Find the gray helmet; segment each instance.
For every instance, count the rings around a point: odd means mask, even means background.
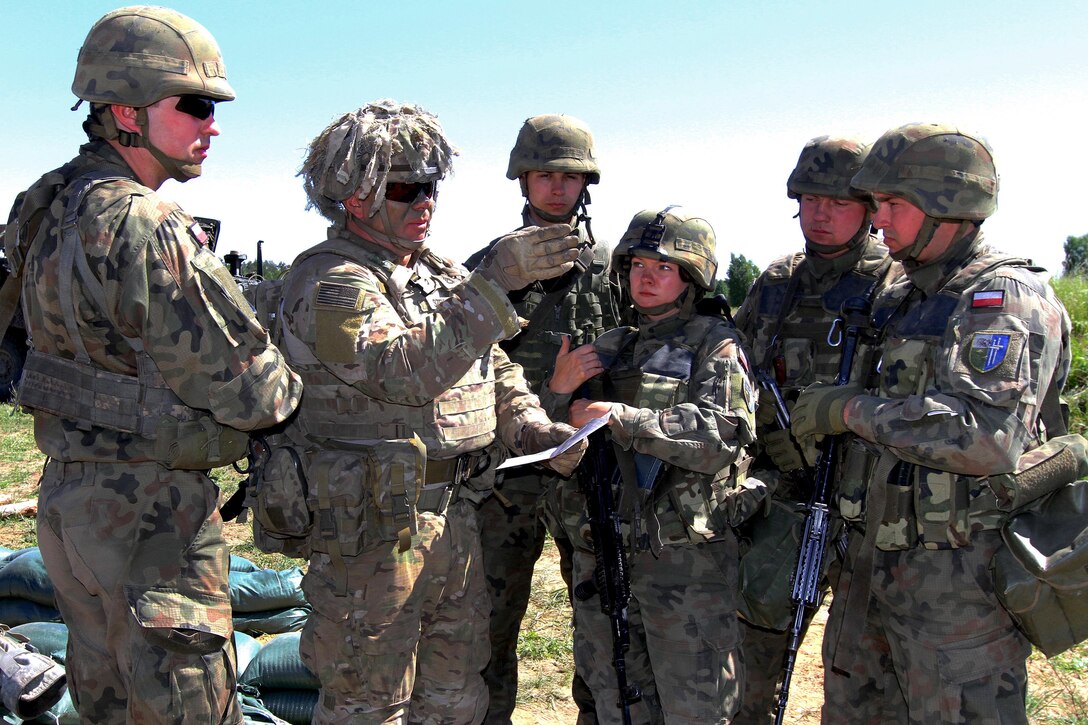
[[[72,91],[79,98],[95,103],[145,107],[171,96],[189,94],[201,95],[220,101],[235,100],[235,92],[227,81],[226,70],[219,47],[210,32],[194,20],[173,10],[160,7],[136,6],[118,9],[105,15],[92,27],[79,51]]]
[[[458,152],[448,141],[436,116],[417,105],[382,99],[368,104],[335,120],[312,141],[298,175],[302,177],[308,200],[307,209],[315,208],[330,221],[341,224],[346,220],[342,202],[352,196],[364,198],[376,190],[367,218],[381,213],[385,219],[385,190],[388,182],[423,182],[440,180],[452,171],[452,159]],[[390,242],[415,249],[422,243],[389,237]]]
[[[855,137],[834,137],[825,135],[813,139],[806,143],[787,182],[788,198],[797,199],[806,194],[853,200],[859,196],[851,191],[851,180],[860,169],[869,152],[869,144]],[[863,199],[871,206],[875,205],[870,196]]]
[[[688,214],[679,206],[669,206],[660,211],[649,209],[636,214],[614,250],[612,257],[614,268],[621,269],[628,265],[631,257],[636,256],[673,261],[690,275],[697,286],[707,291],[713,290],[717,266],[715,233],[710,224],[704,218]]]
[[[584,122],[571,116],[548,114],[531,117],[524,122],[510,155],[507,178],[513,180],[530,171],[555,171],[586,174],[587,184],[599,184],[600,172],[594,153],[592,133]]]
[[[985,140],[947,125],[911,123],[886,132],[874,145],[870,154],[850,184],[859,193],[873,194],[880,193],[903,197],[934,219],[944,221],[958,220],[983,221],[996,211],[999,180],[991,149]]]

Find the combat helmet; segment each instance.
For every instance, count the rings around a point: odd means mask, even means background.
[[[650,209],[637,213],[613,251],[612,264],[614,269],[629,270],[631,258],[635,256],[672,261],[691,278],[691,283],[700,291],[695,295],[688,295],[691,301],[714,288],[714,279],[717,268],[715,233],[708,221],[701,217],[692,215],[674,204],[659,211]],[[655,314],[674,306],[670,304],[654,310],[638,309],[644,314]],[[630,283],[625,273],[622,277],[624,284]],[[681,306],[684,300],[680,298],[675,306]]]
[[[379,214],[387,232],[392,229],[385,204],[387,183],[391,182],[414,183],[437,182],[452,172],[452,159],[458,152],[448,141],[437,117],[419,106],[383,99],[368,104],[336,119],[312,141],[298,175],[302,177],[308,200],[307,209],[315,208],[330,221],[342,225],[346,223],[346,214],[342,202],[353,196],[362,199],[374,192],[373,200],[366,214],[368,220]],[[422,240],[408,240],[380,231],[361,220],[371,234],[405,250],[414,251],[422,244]]]
[[[836,137],[824,135],[812,139],[806,143],[787,181],[788,198],[797,199],[806,194],[851,200],[859,198],[851,189],[851,180],[860,169],[869,152],[870,146],[862,140],[852,137]],[[865,202],[875,207],[870,196]]]
[[[588,185],[599,183],[600,171],[594,152],[593,136],[587,125],[577,118],[559,114],[546,114],[528,118],[523,124],[510,154],[507,177],[512,180],[517,179],[526,202],[523,212],[525,224],[530,224],[529,211],[542,220],[553,223],[569,221],[570,215],[556,215],[530,205],[526,175],[530,171],[556,172],[585,174],[585,181],[582,190],[570,213],[577,211],[579,221],[589,225],[590,219],[586,206],[591,202]]]
[[[878,139],[861,168],[851,181],[851,187],[859,194],[888,194],[904,198],[924,212],[927,219],[914,244],[896,257],[903,259],[915,259],[932,237],[934,231],[941,222],[952,221],[980,223],[996,211],[999,180],[991,148],[985,140],[949,125],[911,123],[889,131]]]
[[[120,8],[105,15],[94,24],[79,51],[72,91],[79,99],[92,102],[92,111],[84,127],[89,135],[118,140],[124,146],[147,148],[175,179],[184,181],[200,174],[201,167],[168,157],[150,144],[146,107],[171,96],[196,95],[218,101],[235,100],[235,92],[227,81],[225,65],[218,45],[209,31],[196,21],[171,9],[147,6]],[[138,109],[137,123],[143,135],[118,129],[111,113],[104,106],[118,104]]]

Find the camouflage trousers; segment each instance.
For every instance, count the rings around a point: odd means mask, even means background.
[[[672,725],[708,725],[728,723],[737,709],[743,668],[738,652],[739,636],[736,612],[738,595],[737,568],[738,555],[736,539],[731,536],[713,543],[666,545],[658,556],[644,550],[631,559],[630,646],[625,658],[628,683],[640,687],[643,698],[630,706],[633,723],[668,723]],[[613,657],[611,620],[602,611],[598,594],[585,599],[575,598],[575,665],[594,693],[599,723],[623,723]],[[574,573],[576,583],[592,581],[596,563],[593,554],[581,548],[575,550]]]
[[[975,532],[970,547],[946,550],[927,550],[919,547],[900,551],[877,551],[865,621],[843,623],[847,596],[861,535],[851,535],[851,549],[831,607],[824,643],[825,699],[822,722],[858,725],[895,722],[914,725],[972,723],[1025,724],[1026,662],[1032,648],[995,599],[989,563],[1002,542],[998,531]],[[847,648],[835,661],[836,648]],[[835,670],[833,662],[846,668]]]
[[[477,514],[480,525],[485,575],[491,602],[490,639],[491,657],[483,675],[489,694],[489,706],[484,722],[488,725],[507,725],[515,708],[518,679],[516,651],[520,629],[529,601],[534,567],[542,552],[546,530],[551,533],[560,554],[560,571],[570,594],[573,547],[561,522],[557,499],[559,488],[575,485],[536,471],[508,478],[499,489],[479,505]],[[572,685],[572,696],[580,711],[578,724],[596,723],[592,694],[577,674]]]
[[[235,695],[236,670],[228,579],[229,557],[218,509],[219,488],[201,472],[168,470],[155,463],[65,463],[49,460],[41,481],[37,530],[39,548],[55,590],[58,607],[69,630],[67,669],[69,688],[82,723],[183,724],[242,723],[242,717]]]
[[[417,513],[417,533],[404,553],[395,540],[346,558],[346,593],[340,590],[336,569],[327,554],[312,554],[302,587],[313,610],[301,635],[300,657],[322,684],[312,723],[418,723],[460,725],[481,723],[487,706],[487,693],[480,673],[486,664],[489,606],[480,559],[479,533],[472,505],[462,500],[451,505],[445,514]]]

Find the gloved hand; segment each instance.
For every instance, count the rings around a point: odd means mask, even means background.
[[[805,388],[801,393],[792,411],[791,429],[795,439],[801,442],[807,437],[817,434],[836,434],[848,431],[843,419],[844,407],[850,399],[865,392],[861,385],[851,384],[837,386],[829,383],[817,382]]]
[[[573,267],[579,255],[577,235],[572,234],[572,227],[566,223],[543,227],[528,227],[516,231],[500,239],[492,248],[477,267],[477,271],[509,292],[521,289],[534,281],[561,276]]]
[[[776,419],[777,412],[775,396],[769,391],[762,387],[758,387],[758,402],[756,412],[756,420],[759,425],[764,426],[773,424]]]
[[[790,431],[778,429],[760,435],[759,439],[763,444],[764,449],[779,471],[787,472],[801,469],[804,465],[799,449],[792,436]]]
[[[534,423],[526,426],[523,431],[522,442],[522,449],[527,453],[538,452],[561,444],[577,432],[576,428],[564,423],[555,423],[549,424]],[[551,469],[564,478],[569,477],[578,466],[587,447],[587,441],[583,439],[556,457],[542,462],[541,465]]]
[[[0,700],[8,710],[24,720],[35,719],[58,702],[66,690],[66,674],[64,668],[49,657],[32,650],[23,637],[7,632],[5,626],[0,632]]]

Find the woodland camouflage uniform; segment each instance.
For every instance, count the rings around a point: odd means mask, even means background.
[[[350,231],[335,204],[353,194],[385,193],[389,183],[434,183],[446,174],[453,154],[434,116],[417,107],[382,100],[339,118],[314,141],[302,172],[310,198],[333,222],[327,241],[303,253],[293,264],[284,286],[282,336],[285,353],[308,385],[299,416],[287,435],[301,453],[310,489],[330,501],[317,509],[304,590],[314,609],[299,646],[304,660],[322,682],[314,722],[479,723],[487,707],[487,694],[480,673],[486,664],[489,604],[481,566],[479,533],[473,503],[488,495],[502,444],[517,454],[541,449],[529,440],[532,429],[551,425],[519,369],[495,343],[517,331],[516,315],[506,299],[506,289],[479,272],[471,274],[419,243],[388,235],[392,250]],[[407,265],[400,263],[413,245]]]
[[[219,490],[206,471],[243,457],[250,431],[283,421],[296,407],[302,389],[221,263],[215,258],[194,218],[146,187],[106,139],[118,136],[102,130],[102,102],[143,106],[177,92],[191,92],[222,100],[232,100],[216,45],[208,32],[189,18],[162,8],[132,8],[105,15],[86,38],[73,91],[97,104],[86,125],[92,138],[68,164],[48,173],[17,200],[9,222],[5,249],[23,278],[23,307],[31,344],[19,397],[34,417],[36,443],[48,457],[39,492],[38,541],[69,634],[67,672],[72,699],[85,723],[241,723],[235,696],[236,671],[228,580],[229,553],[218,508]],[[140,66],[121,51],[177,55],[205,74],[210,68],[221,75],[182,77],[182,86],[158,87],[161,71]],[[105,85],[82,85],[88,76],[102,78],[125,68],[131,73],[119,98]]]
[[[516,704],[518,634],[529,600],[534,565],[541,554],[547,529],[558,547],[562,577],[570,586],[571,548],[568,524],[576,528],[583,506],[578,498],[576,484],[534,466],[511,470],[497,480],[495,494],[480,504],[478,515],[481,526],[486,577],[492,604],[491,658],[484,674],[491,698],[486,723],[507,724]],[[591,342],[603,332],[620,324],[620,288],[610,268],[611,246],[593,238],[582,199],[570,215],[579,214],[578,235],[583,263],[563,277],[534,283],[508,296],[524,326],[520,334],[500,345],[524,370],[526,379],[538,392],[550,375],[564,334],[570,337],[572,347]],[[527,119],[511,152],[508,178],[522,180],[528,170],[585,173],[588,183],[597,183],[600,175],[588,127],[570,116],[546,115]],[[574,684],[574,699],[583,712],[579,720],[592,722],[592,697],[577,677]],[[495,242],[468,259],[469,270],[475,268]],[[528,198],[523,213],[523,228],[532,225]],[[542,303],[554,308],[554,313],[533,315]],[[578,503],[565,517],[559,501]],[[582,197],[588,201],[588,189]]]
[[[806,239],[805,251],[789,254],[773,261],[754,283],[735,317],[752,363],[775,377],[785,401],[792,404],[800,390],[814,381],[832,382],[838,373],[842,347],[832,346],[831,325],[839,316],[843,301],[856,295],[872,299],[893,272],[886,247],[870,232],[870,216],[866,214],[854,237],[832,259],[820,255],[818,247]],[[767,441],[778,438],[788,446],[789,431],[780,431],[775,423],[773,402],[764,400],[759,407],[754,476],[763,480],[773,476],[779,480],[770,508],[752,518],[742,529],[742,541],[761,540],[769,546],[756,548],[745,557],[773,557],[774,562],[745,560],[741,570],[777,571],[781,588],[748,590],[742,575],[742,624],[745,671],[742,705],[733,723],[769,723],[776,703],[775,688],[780,677],[789,637],[790,610],[788,572],[796,562],[801,509],[813,493],[800,468],[788,466],[786,470],[766,451]],[[807,142],[787,183],[788,196],[797,200],[804,194],[852,200],[849,183],[869,152],[868,144],[852,138],[822,136]],[[781,548],[782,540],[795,548]]]
[[[619,269],[634,255],[672,260],[693,279],[678,301],[679,312],[656,321],[640,315],[638,327],[621,327],[606,333],[593,344],[607,371],[587,382],[589,399],[619,401],[608,429],[623,478],[616,491],[631,569],[630,648],[626,654],[627,681],[641,689],[642,699],[630,706],[633,723],[728,723],[737,706],[743,667],[738,658],[737,583],[738,544],[732,527],[748,517],[768,493],[762,482],[744,477],[748,461],[743,447],[753,442],[755,399],[736,329],[720,315],[697,314],[694,297],[713,287],[715,260],[713,231],[705,221],[672,207],[638,214],[614,252],[613,263]],[[622,723],[616,676],[612,662],[612,627],[592,586],[587,587],[591,596],[575,598],[575,665],[594,692],[599,722]],[[581,536],[577,538],[573,572],[578,591],[594,580],[595,561],[592,545]],[[641,480],[635,469],[654,459],[665,465],[653,481]],[[545,391],[548,409],[565,410],[572,396]],[[646,229],[666,229],[658,245]]]
[[[873,310],[873,324],[884,336],[881,362],[869,390],[830,391],[818,385],[805,390],[795,409],[794,431],[855,433],[840,482],[839,509],[850,525],[850,551],[833,601],[824,649],[825,691],[824,721],[850,723],[1025,723],[1026,661],[1031,647],[995,598],[990,562],[1002,542],[998,529],[1003,519],[998,492],[988,477],[1013,470],[1021,454],[1066,431],[1058,399],[1070,366],[1068,315],[1037,270],[986,247],[978,225],[995,210],[998,178],[988,144],[949,126],[910,124],[885,133],[852,183],[860,192],[886,194],[908,201],[928,216],[913,244],[896,252],[907,274],[882,292]],[[960,224],[946,251],[922,263],[916,258],[945,220]]]

